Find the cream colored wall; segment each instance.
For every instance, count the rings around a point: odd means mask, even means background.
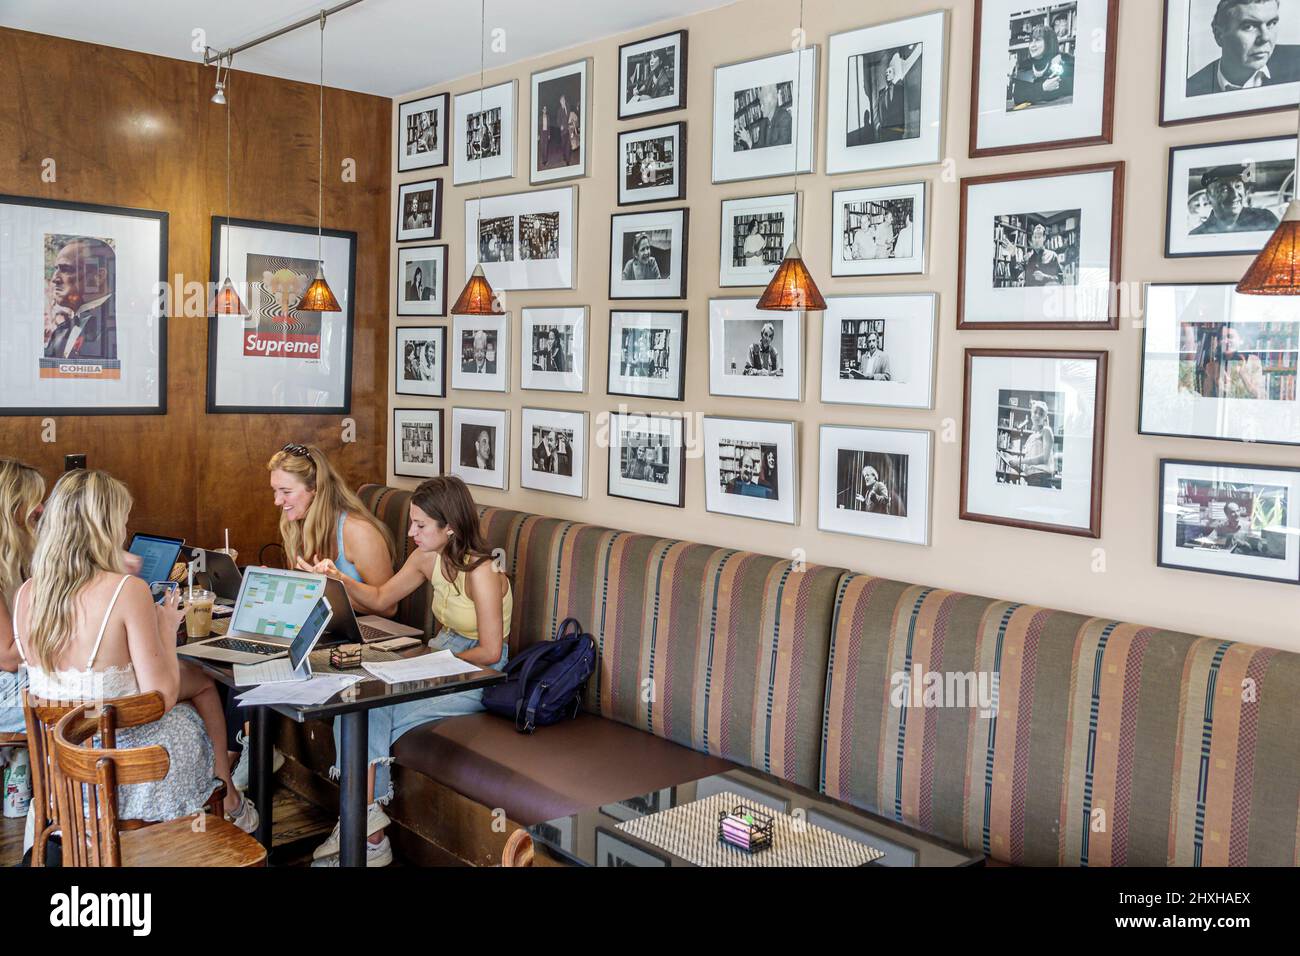
[[[711,397],[708,392],[708,299],[762,291],[718,288],[719,207],[723,199],[791,191],[790,177],[711,185],[712,68],[787,49],[798,8],[787,0],[746,1],[487,73],[486,84],[518,79],[517,177],[483,184],[485,196],[528,189],[531,72],[592,57],[588,177],[577,181],[579,230],[574,290],[506,292],[511,319],[509,393],[449,391],[446,401],[395,396],[390,362],[390,407],[442,406],[448,423],[453,405],[510,409],[510,491],[473,488],[476,499],[489,504],[772,554],[805,550],[808,560],[910,581],[1300,651],[1300,587],[1155,567],[1158,460],[1167,457],[1300,466],[1300,448],[1137,435],[1140,326],[1126,317],[1119,331],[956,331],[956,272],[959,177],[1117,160],[1126,161],[1122,281],[1236,281],[1249,263],[1245,257],[1169,260],[1162,256],[1168,148],[1177,145],[1295,133],[1295,113],[1287,112],[1163,129],[1157,124],[1162,4],[1155,0],[1121,0],[1113,145],[972,160],[967,158],[974,0],[950,0],[944,149],[949,174],[939,165],[834,176],[800,176],[802,253],[825,294],[937,291],[940,309],[935,409],[927,411],[820,404],[820,315],[809,316],[804,345],[805,402],[798,403]],[[680,120],[688,122],[689,299],[648,302],[644,307],[690,310],[685,412],[798,421],[799,525],[789,526],[706,513],[703,459],[687,458],[684,510],[606,496],[607,450],[596,445],[596,415],[628,402],[633,410],[655,410],[654,404],[607,396],[609,216],[616,211],[615,143],[618,131]],[[964,349],[969,347],[1053,347],[1105,349],[1110,353],[1102,533],[1098,540],[958,520]],[[817,531],[817,448],[820,423],[928,428],[935,433],[929,548]],[[930,182],[929,273],[919,277],[830,278],[831,190],[922,179]],[[519,422],[523,406],[586,410],[589,414],[588,497],[584,500],[519,489]],[[588,385],[584,394],[520,390],[518,382],[521,307],[590,306]],[[618,44],[681,28],[689,29],[688,109],[622,123],[615,118]],[[825,169],[826,39],[834,33],[936,9],[942,4],[876,0],[869,4],[806,0],[806,41],[820,47],[816,169]],[[394,152],[393,209],[399,184],[435,175],[444,179],[443,240],[449,243],[449,302],[464,282],[463,208],[479,187],[451,187],[451,168],[398,174]],[[477,75],[400,98],[447,90],[454,95],[479,86]],[[413,487],[414,480],[394,478],[389,434],[389,483]],[[429,320],[396,319],[394,298],[392,326],[430,324]],[[389,280],[396,282],[396,245]]]

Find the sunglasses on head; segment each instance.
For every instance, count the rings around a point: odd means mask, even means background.
[[[282,451],[298,457],[310,457],[309,450],[305,445],[293,443],[289,443],[282,446]]]

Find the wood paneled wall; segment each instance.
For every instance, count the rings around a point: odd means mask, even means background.
[[[232,110],[232,217],[315,225],[317,206],[317,86],[235,71],[228,86],[226,108],[210,103],[215,71],[193,63],[0,28],[0,193],[155,209],[169,212],[169,281],[207,282],[212,215],[226,215],[226,110]],[[167,415],[161,416],[64,417],[56,420],[56,442],[42,442],[41,417],[0,417],[0,455],[17,456],[41,468],[51,485],[62,470],[63,454],[85,452],[91,467],[106,469],[127,482],[136,499],[131,528],[183,535],[193,543],[217,547],[226,526],[243,559],[253,560],[262,544],[278,540],[278,514],[273,507],[264,462],[288,440],[321,444],[352,485],[385,478],[391,102],[383,98],[327,88],[325,99],[324,226],[358,233],[352,407],[356,442],[344,444],[342,416],[205,414],[207,318],[175,316],[169,320]],[[42,181],[42,163],[54,159],[55,182]],[[343,180],[344,160],[355,160],[355,181]]]

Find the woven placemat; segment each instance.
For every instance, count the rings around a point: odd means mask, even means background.
[[[772,848],[753,854],[718,841],[718,814],[743,804],[753,806],[753,802],[733,793],[723,792],[703,799],[618,824],[616,828],[698,866],[770,867],[856,867],[883,857],[884,852],[787,814],[757,807],[762,812],[771,814],[774,820]]]

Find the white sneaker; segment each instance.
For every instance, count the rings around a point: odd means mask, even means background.
[[[251,748],[246,745],[246,736],[241,732],[236,735],[237,742],[241,745],[241,751],[236,764],[232,772],[232,780],[237,789],[243,791],[248,790],[251,759]],[[278,772],[285,760],[284,756],[277,748],[273,748],[273,773]]]
[[[225,819],[233,824],[246,833],[252,833],[257,829],[260,822],[260,817],[252,800],[247,797],[242,797],[241,802],[237,811],[225,813]]]
[[[372,803],[368,806],[366,836],[368,837],[386,828],[391,821],[378,803]],[[316,848],[313,853],[313,860],[319,860],[332,856],[337,856],[339,849],[341,819],[334,827],[326,841]],[[387,838],[380,845],[387,846]],[[386,860],[385,863],[373,865],[386,865]]]
[[[383,867],[391,864],[393,858],[389,839],[385,835],[379,843],[366,842],[366,867]],[[313,860],[311,867],[340,867],[340,861],[336,841],[334,854]]]

